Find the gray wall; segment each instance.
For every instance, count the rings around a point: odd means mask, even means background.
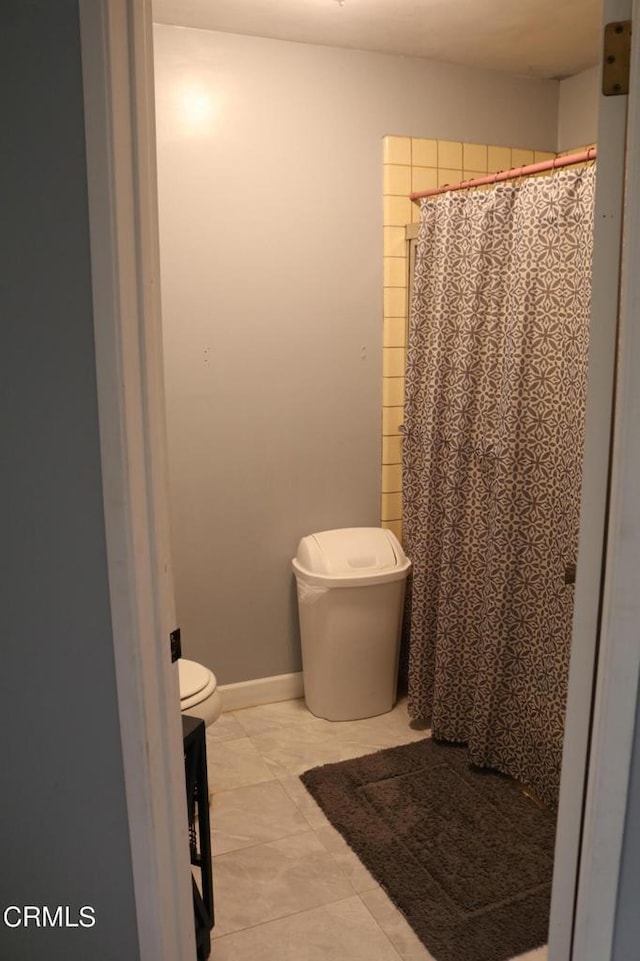
[[[176,595],[186,654],[212,667],[222,683],[290,672],[301,668],[290,560],[302,535],[325,528],[379,524],[381,437],[382,244],[382,137],[395,134],[555,150],[558,83],[534,81],[414,59],[155,25],[161,259]]]
[[[83,904],[96,908],[96,926],[90,929],[6,928],[0,915],[0,957],[9,961],[108,961],[139,958],[117,710],[104,536],[92,320],[82,94],[77,0],[3,0],[0,27],[1,107],[0,183],[2,187],[2,284],[0,288],[3,436],[3,570],[0,578],[4,627],[0,673],[3,734],[0,905],[70,906],[73,914]]]
[[[597,138],[598,103],[600,72],[600,67],[596,66],[560,82],[558,121],[558,143],[557,150],[560,152],[594,143]]]

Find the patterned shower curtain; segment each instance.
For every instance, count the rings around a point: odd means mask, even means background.
[[[571,568],[576,563],[587,358],[595,169],[592,165],[503,184],[486,191],[457,191],[422,202],[408,349],[403,450],[403,508],[405,547],[413,562],[409,660],[409,713],[413,718],[431,717],[434,737],[468,743],[470,762],[502,771],[526,783],[545,801],[555,807],[559,786],[573,603]]]

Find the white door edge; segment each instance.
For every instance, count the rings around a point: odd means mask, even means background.
[[[579,544],[570,666],[549,932],[549,961],[568,961],[581,956],[572,953],[586,783],[589,759],[593,696],[598,660],[598,645],[609,490],[609,468],[615,381],[624,185],[625,139],[628,97],[605,97],[600,93],[598,124],[598,164],[594,226],[593,283]],[[631,0],[605,0],[602,23],[631,17]]]
[[[600,634],[600,646],[590,759],[585,804],[585,822],[578,880],[573,958],[578,961],[609,961],[613,956],[618,892],[637,705],[640,658],[640,591],[637,579],[640,568],[640,514],[638,502],[640,467],[640,434],[637,427],[640,408],[640,277],[638,270],[640,258],[640,31],[633,29],[632,58],[628,116],[619,327],[607,547]],[[634,28],[640,24],[640,0],[633,0]]]
[[[115,664],[140,954],[142,961],[194,961],[195,945],[177,667],[170,664],[168,634],[175,626],[168,528],[167,480],[160,314],[151,9],[150,0],[79,0],[87,151],[89,211],[102,474]]]

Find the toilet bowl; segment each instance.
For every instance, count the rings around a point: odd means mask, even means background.
[[[181,712],[186,715],[201,718],[207,727],[216,721],[222,711],[222,702],[220,694],[217,689],[217,680],[214,674],[202,665],[187,659],[181,658],[178,662]]]

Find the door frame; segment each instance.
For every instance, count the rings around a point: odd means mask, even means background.
[[[616,547],[606,539],[614,532],[610,525],[612,456],[621,457],[621,449],[612,450],[616,381],[616,358],[619,322],[627,115],[628,97],[606,97],[600,92],[598,107],[598,164],[594,224],[593,291],[592,296],[581,515],[571,655],[549,935],[549,961],[566,961],[570,958],[608,958],[607,953],[591,954],[583,935],[587,928],[585,910],[575,911],[578,902],[588,908],[589,917],[597,918],[600,932],[597,944],[603,946],[603,932],[613,924],[612,906],[608,897],[596,898],[586,894],[592,883],[591,849],[597,839],[589,834],[595,800],[586,783],[598,764],[600,748],[598,732],[604,720],[602,697],[596,694],[596,680],[607,676],[612,641],[604,627],[604,596],[611,570],[608,555]],[[632,0],[604,0],[601,34],[606,23],[632,17]],[[615,901],[619,851],[617,858],[609,862],[602,876]],[[620,777],[617,790],[625,792],[626,777]],[[635,708],[635,698],[629,690],[628,709]],[[604,805],[614,803],[613,792]]]
[[[139,945],[141,961],[194,961],[196,956],[178,671],[171,663],[169,633],[176,627],[168,521],[168,481],[161,324],[151,0],[79,0],[86,141],[92,283],[102,476],[115,667]]]
[[[98,389],[115,656],[141,957],[145,961],[191,961],[195,957],[176,669],[169,666],[166,637],[175,623],[168,529],[168,493],[160,310],[151,0],[79,0],[83,58]],[[639,439],[634,434],[640,397],[632,372],[640,368],[640,338],[632,325],[640,317],[640,274],[631,265],[640,261],[640,125],[632,111],[628,136],[624,248],[619,327],[625,345],[615,368],[616,322],[611,313],[611,266],[595,271],[595,297],[604,300],[601,350],[592,349],[582,512],[596,518],[589,535],[581,534],[568,707],[548,961],[607,961],[611,958],[636,705],[640,645],[633,626],[640,621],[640,594],[632,580],[640,565],[640,534],[634,481],[640,474]],[[634,37],[630,100],[640,105],[640,33]],[[626,18],[632,0],[604,0],[605,21]],[[599,211],[615,242],[622,226],[612,207]],[[614,380],[616,384],[614,443],[609,463]],[[633,0],[634,19],[638,22],[640,0]],[[592,705],[594,668],[596,664],[596,696]],[[599,378],[599,393],[593,392],[593,377]],[[619,281],[615,276],[615,311]]]
[[[619,881],[626,817],[638,815],[628,808],[630,772],[636,725],[640,663],[640,592],[637,585],[640,566],[640,506],[638,496],[640,469],[640,436],[638,429],[640,390],[637,374],[640,367],[640,226],[640,34],[635,28],[632,36],[630,89],[628,99],[624,162],[624,191],[621,221],[613,244],[621,237],[617,326],[612,332],[614,386],[604,566],[601,593],[595,691],[576,894],[572,960],[597,961],[613,958]],[[604,22],[631,18],[636,29],[640,21],[640,0],[604,0]],[[598,295],[617,278],[596,273]],[[577,635],[573,645],[580,651],[587,638]],[[606,225],[595,225],[606,234]],[[600,249],[601,260],[607,255]]]

